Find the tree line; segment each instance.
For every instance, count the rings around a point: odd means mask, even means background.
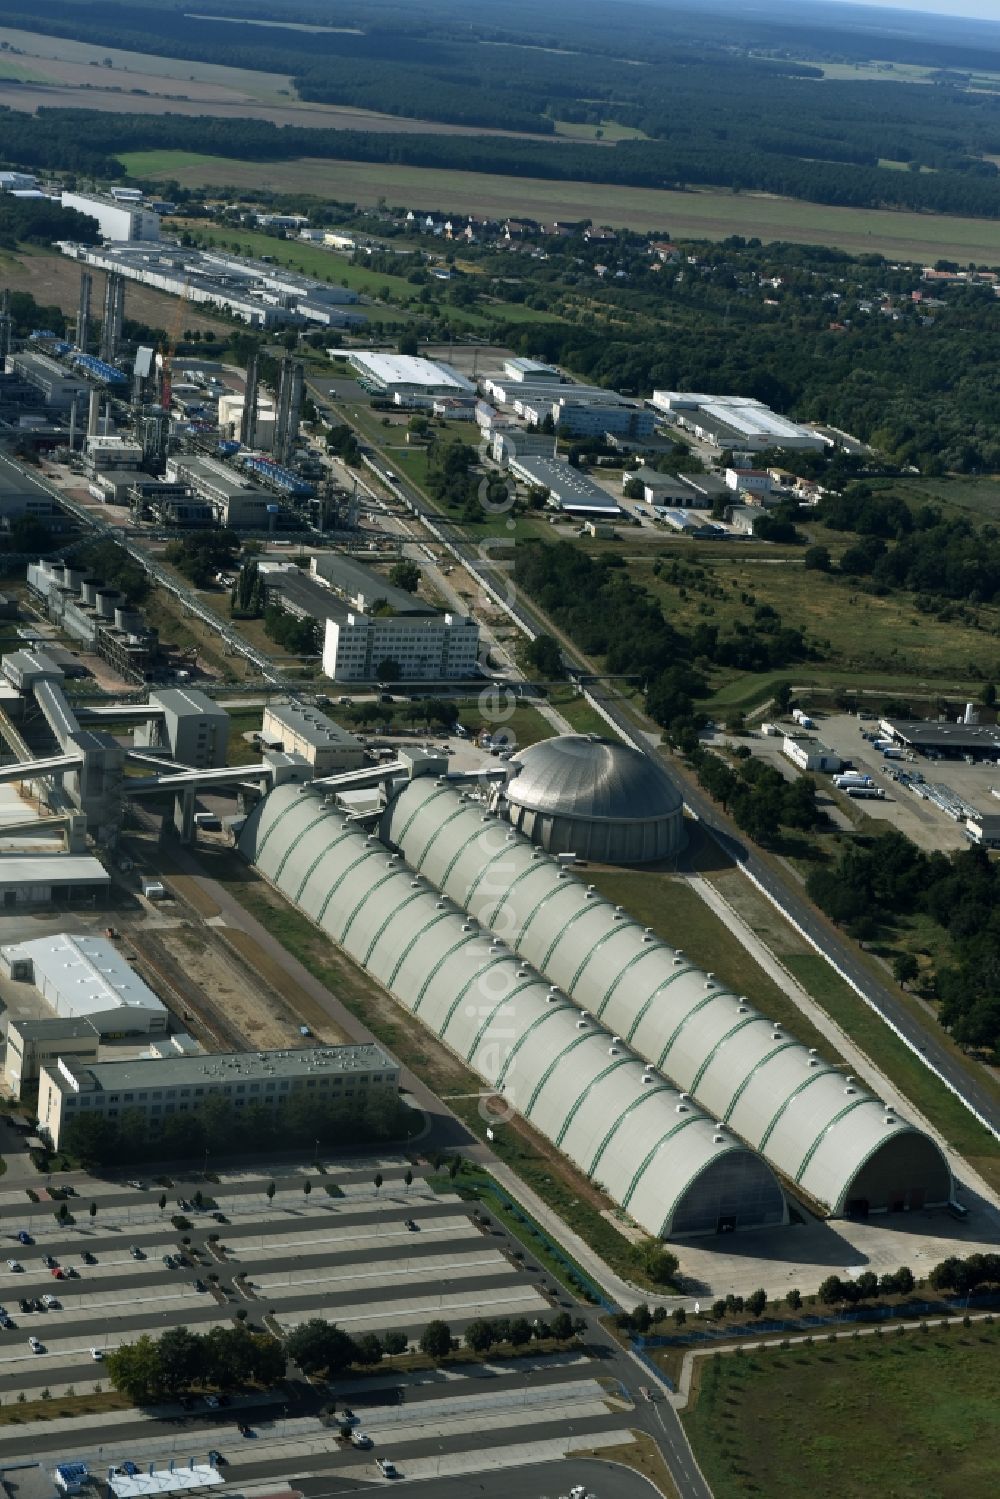
[[[253,1383],[271,1389],[286,1376],[287,1354],[279,1339],[269,1334],[254,1333],[241,1324],[233,1328],[218,1326],[203,1334],[191,1331],[185,1326],[167,1329],[157,1340],[145,1333],[134,1342],[125,1343],[105,1354],[104,1363],[112,1386],[136,1404],[146,1404],[187,1394],[194,1388],[233,1390]]]
[[[64,208],[55,200],[47,198],[17,198],[8,193],[0,193],[0,248],[13,249],[22,243],[49,245],[58,240],[66,240],[93,245],[99,238],[99,230],[96,220],[75,210]]]
[[[301,1324],[287,1337],[285,1345],[288,1357],[307,1375],[323,1375],[332,1379],[353,1365],[369,1368],[383,1359],[405,1353],[411,1342],[405,1331],[394,1329],[381,1334],[369,1333],[353,1336],[323,1318],[315,1317]],[[472,1352],[486,1353],[495,1348],[505,1347],[513,1351],[550,1339],[567,1343],[585,1331],[586,1323],[560,1310],[549,1320],[537,1319],[530,1324],[525,1317],[477,1318],[467,1325],[460,1339],[456,1338],[447,1322],[436,1318],[427,1323],[415,1343],[422,1354],[435,1361],[445,1360],[461,1343]]]
[[[188,151],[239,160],[281,161],[307,157],[395,164],[561,181],[580,181],[673,190],[710,186],[769,193],[847,207],[882,207],[987,218],[1000,217],[1000,178],[985,169],[903,172],[879,166],[778,155],[743,143],[747,135],[736,126],[722,139],[678,135],[665,139],[624,139],[608,145],[473,134],[386,133],[276,125],[257,119],[41,109],[35,116],[9,111],[4,114],[3,156],[26,167],[69,170],[106,178],[122,177],[125,169],[119,157],[135,151]]]
[[[811,776],[799,776],[790,782],[773,766],[751,757],[748,746],[746,757],[739,757],[736,769],[715,753],[699,746],[690,749],[688,757],[695,768],[699,783],[728,813],[742,830],[759,843],[768,844],[777,838],[780,828],[811,830],[826,819],[816,801],[816,784]]]
[[[880,836],[843,843],[832,862],[814,869],[807,879],[807,893],[828,915],[860,939],[873,939],[882,927],[891,929],[900,911],[925,914],[948,939],[952,955],[939,964],[931,979],[931,989],[938,1001],[938,1017],[961,1045],[986,1049],[1000,1057],[1000,866],[990,860],[987,851],[974,847],[950,854],[924,852],[903,834],[891,829]]]

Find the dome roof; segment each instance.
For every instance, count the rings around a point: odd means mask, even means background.
[[[593,821],[651,821],[681,812],[683,798],[665,771],[653,758],[620,743],[592,735],[565,735],[538,742],[518,754],[517,762],[522,767],[506,786],[506,797],[512,805],[558,817],[587,819]]]

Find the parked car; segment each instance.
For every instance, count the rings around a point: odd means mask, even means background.
[[[30,1313],[33,1309],[32,1302],[26,1298],[21,1298],[19,1301],[19,1308],[22,1313]]]
[[[46,1294],[41,1298],[44,1306],[48,1309],[56,1309],[60,1308],[60,1303],[56,1297],[50,1294]]]
[[[28,1337],[28,1345],[30,1350],[34,1353],[38,1354],[44,1352],[44,1346],[36,1336],[33,1335]]]
[[[207,1292],[207,1285],[200,1277],[193,1282],[194,1289],[199,1293],[203,1293]]]
[[[144,1252],[138,1245],[131,1245],[129,1248],[129,1252],[132,1258],[136,1260],[140,1260],[145,1258]]]
[[[42,1262],[45,1267],[51,1269],[57,1266],[57,1261],[51,1254],[44,1254],[42,1260]]]
[[[23,1268],[19,1261],[9,1258],[6,1263],[9,1270],[13,1272],[22,1272]]]
[[[29,1245],[33,1243],[33,1238],[27,1230],[22,1229],[18,1233],[17,1237],[19,1242],[23,1245]]]
[[[93,1361],[103,1361],[104,1355],[103,1350],[97,1347],[92,1347],[90,1350],[90,1355]]]
[[[208,1454],[210,1463],[217,1467],[227,1465],[227,1459],[216,1449],[211,1449]]]
[[[356,1429],[351,1432],[350,1441],[355,1447],[363,1449],[369,1449],[373,1446],[371,1437],[366,1433],[360,1429]]]
[[[376,1465],[384,1477],[389,1478],[393,1478],[399,1476],[398,1471],[394,1463],[389,1458],[376,1458]]]
[[[84,1250],[81,1255],[82,1262],[88,1265],[92,1265],[97,1263],[97,1258],[90,1250]]]

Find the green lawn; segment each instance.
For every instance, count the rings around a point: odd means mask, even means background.
[[[821,1338],[815,1345],[703,1361],[697,1399],[682,1417],[697,1458],[716,1499],[741,1499],[750,1495],[781,1499],[990,1499],[997,1491],[997,1370],[1000,1365],[1000,1326],[978,1322],[966,1329],[959,1325],[852,1339],[843,1335],[835,1345]]]
[[[582,695],[567,687],[556,687],[549,693],[549,702],[571,725],[574,731],[581,734],[595,734],[601,737],[618,739],[617,733],[607,722],[586,700]]]
[[[261,730],[263,710],[260,706],[256,708],[237,708],[227,709],[230,719],[230,733],[227,760],[227,764],[234,765],[260,763],[261,756],[259,748],[243,738],[244,733]]]

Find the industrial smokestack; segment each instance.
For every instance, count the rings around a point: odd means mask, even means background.
[[[113,362],[118,353],[121,341],[124,309],[124,281],[119,274],[109,273],[106,280],[104,303],[104,316],[100,352],[100,357],[107,362]]]
[[[76,339],[77,347],[83,352],[87,352],[90,333],[93,276],[89,270],[83,270],[81,274],[80,291],[76,329]]]
[[[256,443],[257,408],[258,388],[258,357],[254,353],[247,366],[244,403],[239,436],[241,444],[246,448],[252,449]]]

